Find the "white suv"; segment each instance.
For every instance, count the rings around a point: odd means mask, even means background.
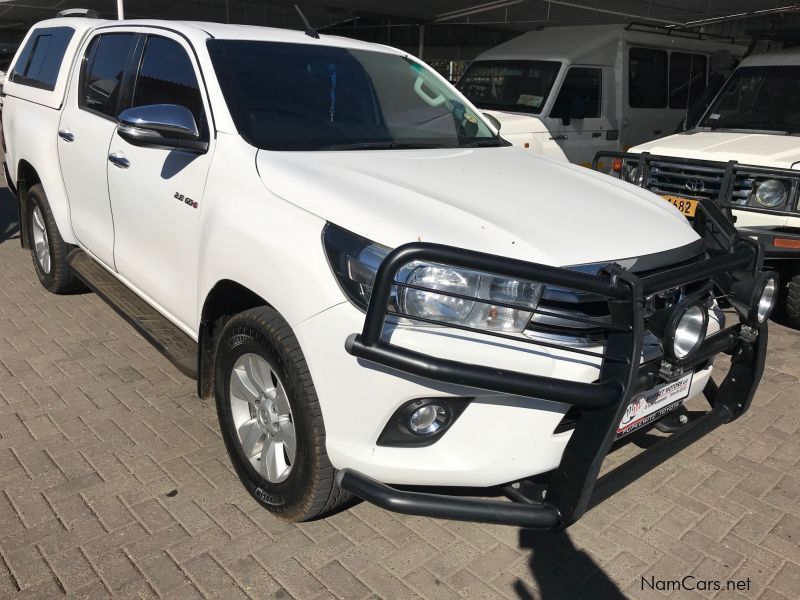
[[[568,526],[586,510],[695,440],[747,410],[762,373],[775,276],[762,270],[758,245],[740,238],[714,206],[694,230],[676,209],[650,193],[575,166],[532,155],[505,142],[487,120],[449,84],[421,62],[396,49],[313,33],[213,24],[138,21],[116,22],[65,18],[38,24],[30,31],[11,67],[3,114],[8,177],[19,198],[23,247],[30,247],[37,275],[45,288],[60,294],[88,284],[188,375],[197,378],[200,396],[215,394],[221,431],[234,467],[249,492],[266,508],[292,520],[307,519],[331,510],[351,493],[394,510],[424,515],[548,528]],[[676,432],[596,483],[603,458],[621,438],[654,424]],[[711,408],[701,416],[669,420],[684,401],[705,392]],[[517,503],[443,493],[442,487],[485,488],[487,495],[506,493]],[[722,352],[733,355],[730,374],[717,385],[711,380],[712,360]]]
[[[765,247],[765,264],[780,274],[786,284],[783,296],[786,322],[795,328],[800,328],[800,136],[800,50],[796,48],[747,57],[738,67],[695,128],[684,133],[652,141],[631,149],[628,155],[617,155],[618,159],[625,158],[623,176],[654,192],[667,196],[689,216],[693,214],[697,198],[712,198],[726,209],[742,234],[760,242]],[[635,175],[636,168],[641,162],[642,169]],[[639,155],[646,153],[642,162]]]

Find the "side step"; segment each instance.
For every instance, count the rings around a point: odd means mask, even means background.
[[[107,303],[184,374],[197,380],[197,367],[198,345],[194,340],[167,319],[82,250],[76,248],[67,256],[67,262],[79,278],[93,291]]]

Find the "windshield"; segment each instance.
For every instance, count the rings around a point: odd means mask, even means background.
[[[409,148],[449,148],[505,145],[476,114],[465,106],[463,99],[426,68],[401,55],[316,45],[252,41],[210,40],[207,45],[226,101],[239,132],[249,143],[261,149],[287,151],[396,149]]]
[[[699,126],[715,129],[737,129],[771,131],[790,133],[800,132],[800,66],[781,66],[742,67],[736,70],[702,120]]]
[[[538,61],[511,60],[507,61],[479,61],[473,62],[457,84],[458,89],[475,105],[480,108],[523,113],[540,114],[550,93],[561,66],[561,62],[551,61]]]

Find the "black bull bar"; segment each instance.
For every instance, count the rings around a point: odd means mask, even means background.
[[[722,424],[730,422],[748,410],[763,371],[767,342],[767,324],[753,331],[741,322],[707,338],[685,368],[707,365],[720,352],[732,356],[729,372],[719,386],[711,379],[703,392],[711,408],[701,416],[600,478],[601,465],[617,439],[617,427],[634,395],[653,386],[659,366],[642,362],[642,343],[646,328],[645,299],[655,293],[688,284],[711,279],[721,296],[730,291],[730,273],[760,271],[763,258],[758,245],[739,237],[712,201],[701,201],[706,219],[696,220],[695,227],[701,227],[709,251],[701,261],[639,276],[615,266],[597,275],[429,243],[410,243],[392,251],[378,269],[362,332],[348,337],[345,349],[353,356],[403,372],[447,383],[564,403],[582,410],[558,468],[549,476],[543,501],[505,501],[414,491],[392,487],[348,468],[337,473],[338,483],[355,495],[394,512],[450,519],[513,525],[537,529],[561,529],[575,522],[587,511]],[[391,299],[396,290],[415,286],[397,281],[397,273],[414,260],[491,273],[600,296],[608,300],[611,320],[604,323],[607,341],[602,352],[563,348],[601,358],[599,378],[590,384],[454,361],[402,348],[383,339],[388,317],[425,320],[392,310]],[[512,337],[505,334],[459,326],[457,328],[500,337]],[[537,346],[562,347],[557,344],[528,340]]]

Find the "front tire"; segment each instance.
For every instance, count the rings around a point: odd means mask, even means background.
[[[55,294],[64,294],[76,291],[82,288],[80,282],[71,270],[67,262],[67,256],[71,247],[61,237],[44,190],[41,184],[36,184],[28,190],[26,205],[27,215],[28,235],[34,267],[39,280],[43,287]]]
[[[214,383],[218,416],[225,445],[236,472],[246,489],[261,505],[285,520],[304,521],[331,511],[347,499],[347,494],[337,486],[334,479],[335,471],[326,454],[324,423],[313,383],[300,347],[289,326],[273,308],[263,307],[246,311],[231,318],[223,327],[217,342]]]

